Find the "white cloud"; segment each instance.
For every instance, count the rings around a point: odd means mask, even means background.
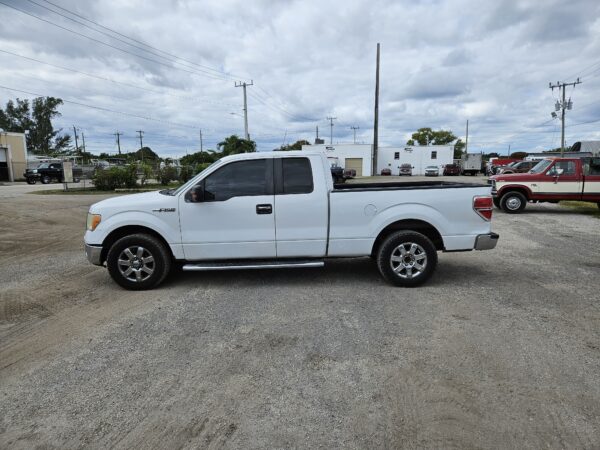
[[[403,144],[412,131],[420,127],[447,128],[463,136],[466,119],[470,119],[470,148],[474,150],[529,150],[557,146],[556,122],[548,122],[555,101],[547,83],[582,76],[583,82],[572,94],[575,107],[568,114],[567,126],[600,118],[600,5],[592,0],[565,4],[560,2],[506,1],[490,6],[474,0],[404,2],[377,0],[318,1],[244,1],[238,0],[146,2],[141,0],[81,2],[74,0],[51,0],[55,4],[156,48],[143,53],[141,43],[116,35],[125,44],[51,12],[27,0],[11,0],[9,5],[129,52],[134,55],[92,41],[1,5],[0,49],[117,81],[126,85],[74,73],[0,52],[0,85],[154,119],[150,120],[65,103],[58,125],[66,129],[74,124],[85,131],[89,149],[115,151],[112,133],[118,129],[126,134],[122,141],[125,149],[136,148],[135,130],[146,130],[146,143],[163,154],[180,155],[198,148],[198,127],[202,129],[209,148],[230,133],[244,134],[241,114],[242,92],[232,84],[241,78],[255,81],[248,89],[250,131],[262,150],[272,149],[286,140],[313,139],[317,124],[325,137],[330,133],[325,116],[337,115],[333,141],[352,141],[351,125],[361,126],[356,138],[367,142],[372,139],[375,45],[382,43],[380,114],[380,131],[382,144]],[[598,122],[567,127],[567,142],[598,137]],[[34,1],[82,23],[86,21],[41,0]],[[0,102],[28,95],[0,89]],[[168,54],[185,59],[173,65]]]

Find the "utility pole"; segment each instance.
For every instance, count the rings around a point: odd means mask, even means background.
[[[77,129],[73,124],[74,138],[75,138],[76,152],[77,153],[79,154],[78,138],[77,133]]]
[[[330,121],[330,145],[332,145],[333,127],[334,126],[333,121],[338,119],[336,118],[338,117],[327,117],[326,119]]]
[[[372,174],[374,176],[377,172],[377,163],[378,141],[378,126],[379,104],[379,81],[380,59],[380,43],[377,43],[376,64],[376,74],[375,95],[374,118],[374,126],[373,149]]]
[[[83,132],[82,133],[82,144],[83,152],[86,152],[85,140],[85,136]]]
[[[466,125],[466,132],[465,149],[465,154],[468,154],[468,136],[469,130],[468,132],[469,126],[469,121],[467,118]]]
[[[121,155],[120,142],[120,136],[124,134],[122,133],[120,133],[117,129],[117,132],[112,135],[114,135],[116,136],[116,140],[118,147],[118,154]]]
[[[359,126],[352,126],[350,127],[353,131],[353,143],[356,144],[356,130],[360,128]]]
[[[510,159],[511,151],[511,144],[509,144],[508,147],[508,155]]]
[[[582,84],[579,78],[574,82],[570,83],[566,83],[558,81],[556,84],[549,83],[549,87],[552,91],[556,88],[561,89],[562,87],[562,102],[557,101],[556,106],[555,104],[556,111],[561,110],[561,157],[565,156],[564,155],[565,141],[565,114],[567,109],[572,110],[572,102],[570,98],[568,102],[566,100],[566,86],[572,86],[574,87],[578,84]],[[556,117],[556,113],[552,113],[553,117]]]
[[[144,162],[143,145],[143,139],[142,139],[144,132],[143,130],[137,130],[136,132],[138,133],[140,142],[140,150],[142,164]]]
[[[248,140],[250,139],[249,135],[248,126],[248,120],[247,99],[247,95],[246,90],[247,86],[251,86],[253,85],[253,81],[252,79],[250,83],[242,82],[235,82],[235,87],[243,87],[244,113],[245,136],[245,139]]]
[[[203,138],[202,131],[200,128],[199,132],[200,144],[200,151],[202,154],[203,150]]]

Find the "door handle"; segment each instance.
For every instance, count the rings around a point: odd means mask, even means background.
[[[256,205],[256,213],[259,214],[272,214],[272,205],[270,204],[258,204],[260,205]]]

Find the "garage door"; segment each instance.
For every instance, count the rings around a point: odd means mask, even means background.
[[[350,169],[354,169],[356,172],[356,176],[362,176],[362,172],[363,160],[362,158],[346,158],[345,161],[345,168],[346,170]]]

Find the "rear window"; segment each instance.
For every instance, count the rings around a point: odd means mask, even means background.
[[[313,182],[311,165],[308,158],[283,158],[282,162],[283,180],[283,194],[302,194],[311,193],[313,190]]]

